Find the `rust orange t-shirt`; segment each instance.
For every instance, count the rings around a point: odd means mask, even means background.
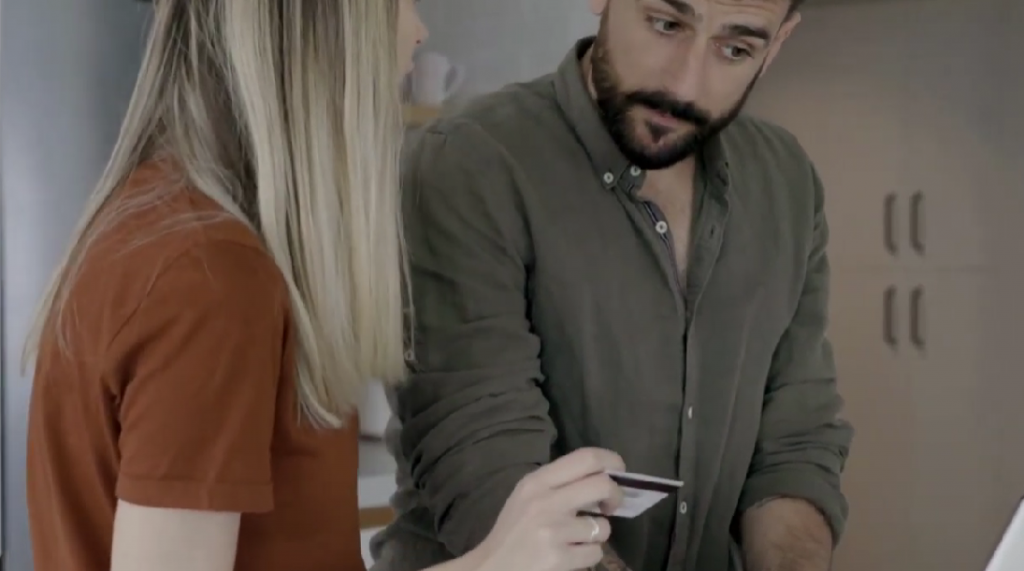
[[[71,287],[64,316],[67,352],[58,347],[53,330],[45,333],[37,360],[30,410],[28,442],[28,504],[36,571],[109,571],[116,500],[153,507],[242,512],[235,571],[364,571],[358,521],[358,439],[355,419],[343,430],[318,430],[300,417],[293,362],[296,341],[284,279],[256,235],[241,222],[225,217],[217,204],[197,191],[182,188],[151,206],[127,208],[89,248]],[[138,170],[111,203],[134,198],[168,178],[164,167],[151,164]]]

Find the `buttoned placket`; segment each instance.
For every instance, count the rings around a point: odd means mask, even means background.
[[[696,475],[697,423],[695,417],[695,406],[698,390],[694,368],[690,364],[688,344],[697,306],[720,250],[722,235],[718,228],[723,227],[728,213],[728,204],[722,192],[716,199],[707,200],[708,189],[706,181],[700,198],[696,229],[694,254],[687,272],[687,283],[681,284],[674,280],[683,302],[685,319],[685,333],[682,337],[684,366],[683,390],[684,398],[684,417],[681,423],[680,445],[677,478],[684,483],[676,497],[677,507],[668,570],[685,569],[685,564],[694,564],[696,554],[688,554],[686,549],[697,515],[693,511],[694,486],[687,484],[693,481]],[[628,180],[621,180],[611,171],[604,173],[602,179],[608,189],[616,188],[641,204],[654,228],[664,245],[675,269],[674,243],[669,225],[654,203],[638,199],[636,195],[643,183],[644,171],[633,165],[628,171]],[[729,185],[728,172],[722,167],[714,174],[723,188]]]
[[[696,458],[699,421],[695,407],[700,392],[696,369],[691,358],[690,341],[701,298],[719,254],[723,240],[722,231],[728,216],[728,203],[725,190],[729,184],[728,172],[722,167],[712,175],[721,186],[721,192],[711,192],[707,176],[699,202],[693,255],[687,270],[687,324],[685,342],[684,408],[685,412],[681,427],[679,458],[677,469],[679,479],[693,483],[696,478]],[[695,485],[681,487],[677,495],[678,507],[666,571],[691,571],[696,562],[696,552],[687,552],[687,546],[696,544],[698,539],[694,534],[694,526],[700,524],[704,516],[696,511],[694,501]]]
[[[677,265],[674,241],[671,228],[660,208],[653,202],[639,197],[639,191],[644,182],[645,172],[640,168],[634,165],[629,167],[622,177],[616,177],[614,173],[610,171],[605,172],[602,178],[607,189],[619,191],[624,195],[629,197],[632,202],[638,205],[658,236],[667,255],[667,265],[673,278],[672,288],[676,297],[681,315],[686,316],[686,287],[684,283],[680,283],[678,278],[681,274]]]
[[[679,462],[677,466],[677,479],[683,483],[676,495],[677,509],[669,558],[670,570],[682,569],[686,552],[685,548],[691,527],[693,486],[689,484],[694,478],[696,470],[696,437],[694,426],[695,383],[691,383],[687,355],[687,336],[685,332],[693,315],[687,293],[694,290],[686,283],[680,283],[673,238],[669,224],[658,206],[650,201],[640,199],[637,195],[644,181],[644,171],[635,165],[628,169],[628,176],[620,180],[611,172],[606,172],[602,178],[606,186],[621,191],[641,206],[664,246],[673,271],[673,287],[682,303],[681,316],[684,322],[680,342],[682,349],[684,375],[680,380],[683,385],[683,418],[681,424]],[[685,274],[689,283],[692,274],[689,270]],[[699,225],[704,214],[700,211],[698,218]],[[708,246],[704,242],[699,246]]]

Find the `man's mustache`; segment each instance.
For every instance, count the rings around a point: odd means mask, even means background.
[[[689,123],[698,128],[707,127],[712,121],[710,114],[700,109],[691,102],[680,101],[662,92],[640,91],[635,91],[625,95],[624,99],[626,103],[643,107],[672,117],[681,121]]]

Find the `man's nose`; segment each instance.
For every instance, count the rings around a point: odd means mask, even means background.
[[[698,101],[705,82],[708,54],[710,49],[707,43],[695,40],[690,45],[671,67],[666,78],[666,88],[678,99],[684,101]]]

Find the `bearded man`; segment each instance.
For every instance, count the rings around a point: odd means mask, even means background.
[[[740,113],[747,97],[800,20],[797,0],[590,0],[602,23],[597,37],[580,40],[553,74],[485,96],[463,110],[433,124],[409,150],[405,171],[405,216],[415,314],[409,381],[391,396],[395,419],[388,438],[399,465],[396,520],[372,545],[378,571],[414,571],[473,549],[486,535],[521,476],[573,449],[594,445],[621,453],[630,471],[683,482],[670,496],[635,518],[614,518],[602,569],[647,571],[827,571],[849,509],[839,486],[853,431],[841,417],[832,350],[826,338],[829,274],[822,185],[807,155],[788,131]]]

